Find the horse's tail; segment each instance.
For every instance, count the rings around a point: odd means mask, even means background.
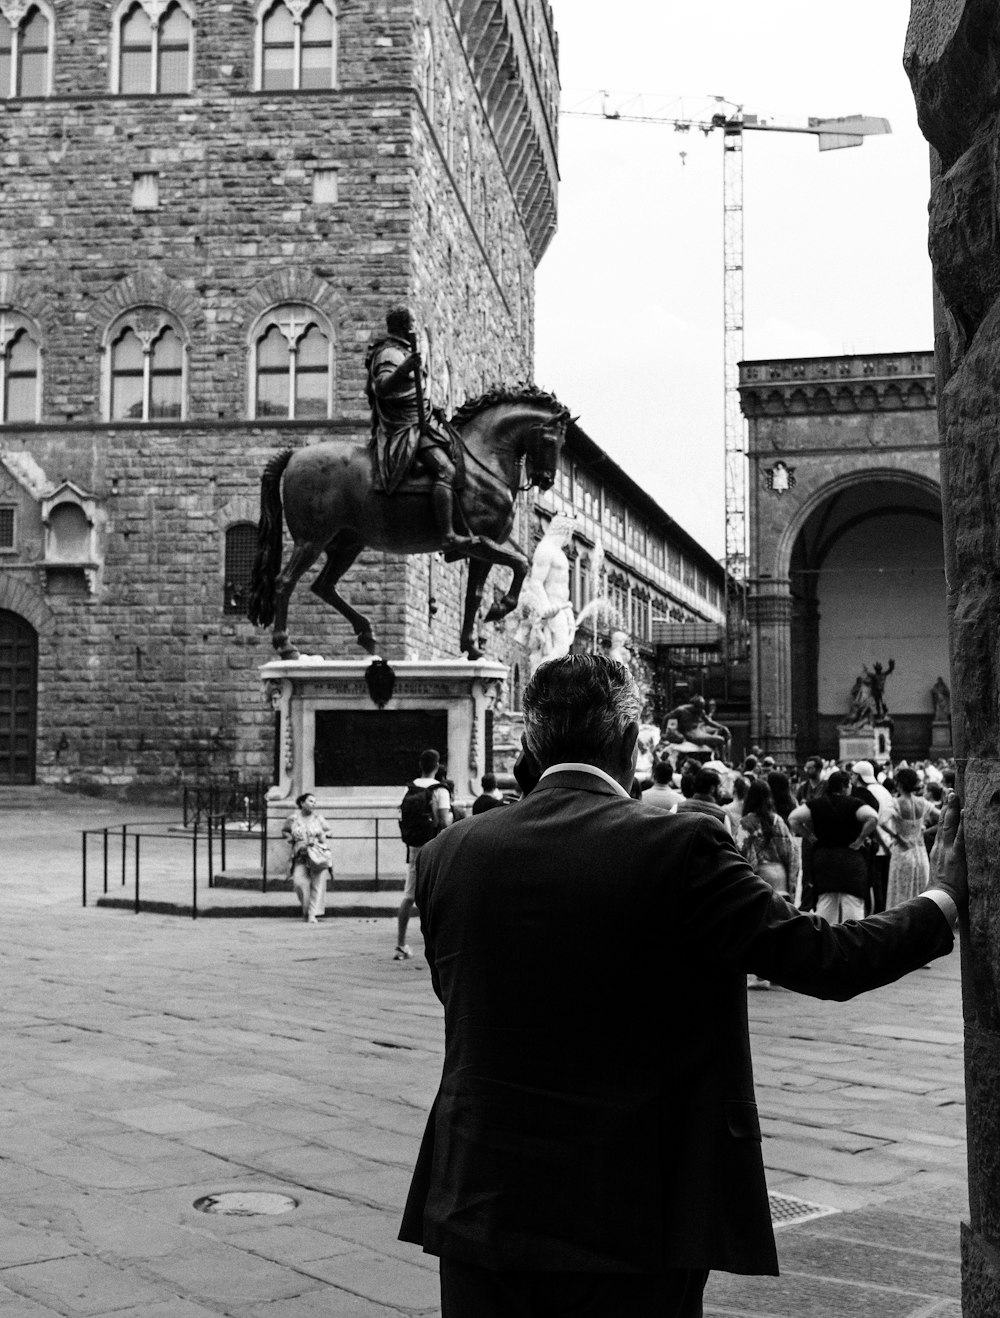
[[[273,457],[265,465],[261,481],[261,508],[257,534],[257,550],[252,570],[247,610],[250,621],[260,626],[269,626],[273,620],[275,607],[275,584],[281,564],[283,531],[283,512],[281,494],[281,477],[294,451],[289,447]]]

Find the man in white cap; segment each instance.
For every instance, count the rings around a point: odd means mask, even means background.
[[[872,807],[878,812],[879,822],[873,841],[874,849],[871,866],[871,912],[876,913],[885,911],[890,855],[890,836],[884,827],[892,809],[892,795],[877,779],[871,762],[861,760],[852,765],[852,795]]]

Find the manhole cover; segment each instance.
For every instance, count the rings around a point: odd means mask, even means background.
[[[837,1209],[808,1202],[790,1196],[769,1192],[768,1197],[772,1224],[775,1228],[800,1223],[817,1218],[837,1213]]]
[[[204,1213],[244,1216],[267,1215],[278,1215],[292,1210],[298,1206],[298,1201],[284,1194],[267,1192],[227,1192],[202,1197],[195,1201],[194,1208]]]

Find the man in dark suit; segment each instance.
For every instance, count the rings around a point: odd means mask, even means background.
[[[966,890],[955,809],[937,863],[938,888],[887,914],[835,927],[798,911],[753,874],[721,824],[704,814],[673,815],[630,799],[640,704],[629,670],[604,656],[570,655],[539,666],[524,694],[525,743],[539,780],[517,805],[454,826],[424,848],[418,861],[417,898],[433,985],[445,1008],[446,1060],[407,1202],[401,1236],[440,1256],[442,1318],[696,1318],[709,1270],[777,1273],[751,1067],[745,984],[748,972],[813,996],[842,1000],[895,979],[952,949],[954,923]]]

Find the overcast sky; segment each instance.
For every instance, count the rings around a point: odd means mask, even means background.
[[[819,153],[814,136],[754,132],[744,136],[745,358],[931,349],[931,270],[926,252],[927,147],[919,132],[901,59],[909,8],[908,0],[840,0],[834,7],[795,0],[715,0],[710,4],[668,0],[551,0],[560,41],[564,110],[580,103],[589,90],[640,91],[674,97],[724,96],[752,113],[793,119],[861,113],[890,119],[892,136],[869,138],[861,148]],[[536,379],[580,415],[581,426],[676,519],[718,557],[724,550],[722,134],[678,133],[669,127],[563,116],[560,121],[559,229],[537,271]]]

